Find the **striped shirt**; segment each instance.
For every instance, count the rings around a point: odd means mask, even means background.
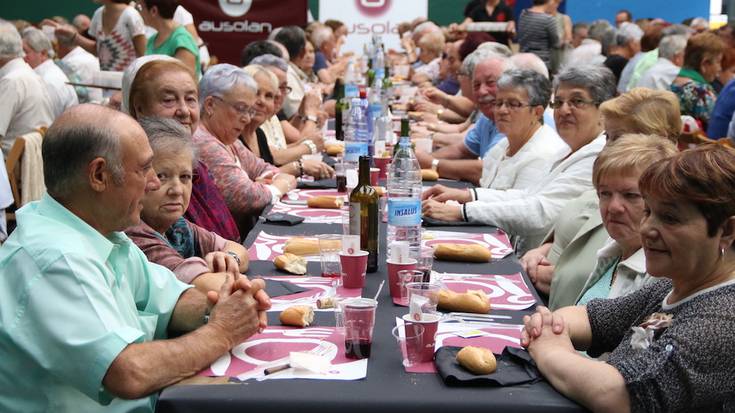
[[[520,17],[518,25],[518,40],[520,47],[520,52],[525,53],[533,53],[543,60],[547,67],[551,64],[551,49],[559,46],[560,40],[555,19],[551,16],[547,14],[524,10]]]

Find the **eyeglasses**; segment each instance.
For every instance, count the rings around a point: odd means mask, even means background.
[[[497,110],[498,110],[505,106],[510,110],[517,110],[523,107],[529,107],[533,105],[528,104],[515,100],[495,100],[491,105]]]
[[[246,116],[250,118],[256,115],[256,111],[254,108],[246,106],[245,104],[239,103],[234,104],[225,100],[221,97],[213,95],[212,97],[226,104],[232,108],[241,116]]]
[[[550,102],[550,106],[554,109],[560,109],[566,102],[571,108],[578,109],[582,109],[590,105],[597,105],[597,102],[590,100],[586,100],[579,98],[573,98],[568,100],[555,99],[554,101]]]

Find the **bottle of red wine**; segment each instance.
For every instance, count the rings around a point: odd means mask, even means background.
[[[370,165],[371,157],[362,155],[359,159],[359,179],[358,184],[354,189],[350,195],[349,202],[349,230],[351,235],[360,235],[360,241],[361,249],[369,252],[367,267],[367,273],[377,272],[378,266],[378,255],[379,243],[378,239],[379,211],[379,196],[376,190],[370,184]]]

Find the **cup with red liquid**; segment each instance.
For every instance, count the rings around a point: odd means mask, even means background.
[[[377,157],[377,156],[373,158],[374,165],[380,170],[378,176],[379,180],[386,180],[387,178],[388,168],[393,158],[387,157]]]
[[[360,359],[369,358],[370,355],[375,321],[375,314],[377,306],[377,301],[369,298],[350,298],[339,302],[339,314],[336,314],[338,331],[343,332],[345,343],[345,356],[350,359]]]
[[[320,253],[320,263],[323,277],[339,278],[341,275],[341,268],[339,255],[342,235],[338,234],[324,234],[318,236],[318,240]]]

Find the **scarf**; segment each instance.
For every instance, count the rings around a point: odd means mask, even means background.
[[[695,70],[687,68],[682,68],[679,73],[679,76],[682,77],[691,79],[696,82],[702,84],[707,84],[710,82],[707,82],[699,72]]]

